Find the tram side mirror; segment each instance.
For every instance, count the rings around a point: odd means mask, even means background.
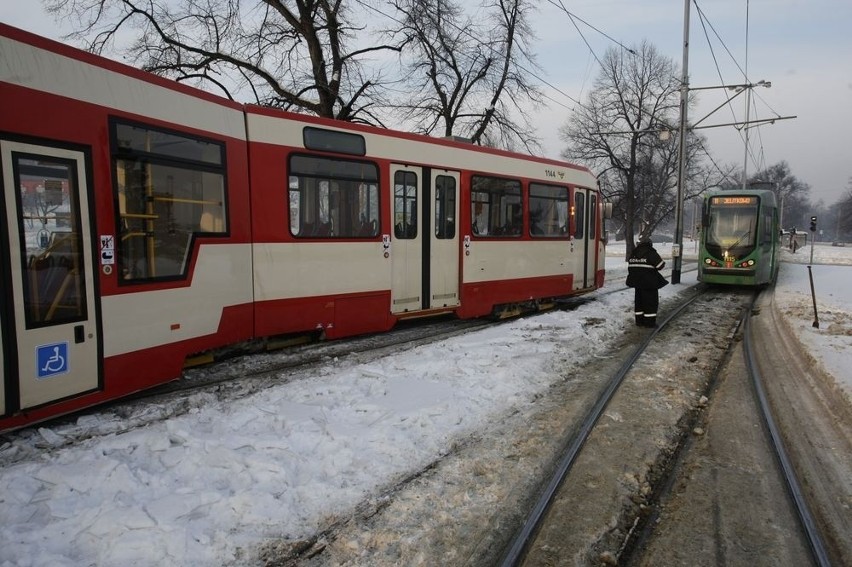
[[[605,220],[606,219],[611,219],[613,214],[613,203],[611,202],[605,202],[603,206],[603,211]]]

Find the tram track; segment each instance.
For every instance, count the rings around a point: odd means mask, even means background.
[[[298,542],[271,541],[260,555],[271,564],[311,566],[415,564],[417,556],[438,564],[483,566],[499,564],[511,535],[524,524],[523,510],[531,510],[541,494],[541,484],[531,485],[529,480],[542,478],[559,467],[558,450],[574,443],[595,401],[608,396],[588,442],[583,443],[570,473],[577,476],[559,486],[574,492],[558,497],[572,505],[567,513],[575,524],[555,522],[533,532],[558,537],[534,543],[536,557],[525,564],[605,564],[614,561],[623,564],[635,556],[640,566],[679,562],[644,558],[645,545],[634,542],[644,525],[656,525],[654,510],[666,495],[658,487],[676,482],[670,472],[679,466],[678,448],[710,438],[706,420],[709,412],[728,407],[713,400],[718,387],[712,374],[729,362],[744,327],[741,316],[754,310],[741,293],[707,291],[701,285],[686,305],[663,302],[660,329],[631,329],[606,353],[600,353],[583,366],[563,369],[563,379],[505,416],[497,416],[492,426],[448,445],[446,452],[370,496],[347,516],[332,518],[312,536]],[[227,369],[232,374],[248,374],[273,383],[288,380],[288,366],[303,370],[341,358],[341,363],[358,362],[413,346],[469,331],[436,323],[433,338],[403,332],[382,346],[375,343],[363,354],[341,341],[303,349],[311,353],[300,368],[282,352],[260,356]],[[824,503],[818,505],[814,523],[822,530],[829,523],[828,553],[848,557],[843,549],[836,551],[837,538],[845,538],[842,510],[840,523],[824,516]],[[221,375],[194,391],[232,400],[235,379]],[[632,364],[636,373],[608,394],[610,376]],[[695,516],[720,532],[725,523],[723,514],[715,511]],[[797,396],[795,388],[781,396],[773,379],[767,392],[771,403]],[[725,541],[716,544],[715,562],[733,557]],[[714,474],[717,483],[744,466],[731,455],[734,470]],[[809,429],[801,421],[781,426],[784,431]],[[639,342],[650,352],[632,363]],[[804,457],[794,448],[790,457],[797,467]],[[758,325],[775,325],[768,317],[757,317]],[[211,368],[190,371],[216,375]],[[747,470],[747,476],[761,479],[762,475]],[[812,491],[812,480],[805,480],[806,491]],[[757,355],[757,365],[762,365],[765,355]],[[733,429],[762,430],[735,425]],[[200,382],[211,376],[194,376]],[[683,532],[674,541],[683,541]]]
[[[848,536],[852,531],[852,464],[848,459],[852,451],[852,413],[834,389],[833,381],[817,370],[775,305],[773,290],[768,290],[761,299],[760,316],[752,319],[745,344],[751,350],[748,359],[749,367],[754,369],[754,385],[761,406],[766,408],[769,415],[766,426],[773,443],[779,446],[777,460],[785,475],[785,482],[800,522],[805,531],[815,566],[852,564],[852,542]],[[776,340],[772,342],[758,340],[771,331]]]
[[[492,428],[454,445],[449,452],[414,475],[401,481],[307,542],[300,542],[300,551],[291,553],[294,542],[270,542],[268,556],[271,563],[309,567],[336,565],[385,565],[414,564],[427,556],[433,564],[489,566],[500,564],[511,540],[539,499],[547,481],[559,466],[559,456],[569,444],[592,406],[600,399],[610,378],[649,336],[670,333],[662,326],[656,333],[643,328],[631,328],[608,354],[596,357],[583,367],[564,368],[565,380],[554,383],[547,393],[527,407],[496,419]],[[564,497],[569,503],[570,526],[556,523],[553,538],[540,547],[544,554],[529,565],[572,564],[600,564],[601,550],[619,550],[639,515],[643,515],[655,475],[667,465],[673,445],[691,430],[691,419],[698,407],[706,380],[727,345],[736,314],[743,308],[741,299],[726,292],[709,292],[692,299],[691,316],[673,316],[682,340],[650,340],[651,359],[673,359],[661,370],[643,356],[643,378],[624,390],[619,389],[593,434],[605,450],[579,453],[578,479],[566,483],[575,493]],[[666,313],[675,309],[669,300],[660,311]],[[634,425],[637,416],[644,425],[640,428]]]
[[[696,425],[702,417],[697,411],[680,426],[683,434],[662,466],[664,470],[656,481],[644,488],[647,496],[639,510],[624,509],[621,514],[621,530],[613,530],[626,536],[622,542],[610,534],[608,545],[589,544],[585,554],[559,545],[567,538],[559,535],[578,529],[575,519],[565,522],[573,513],[563,509],[576,501],[581,475],[571,476],[573,466],[612,397],[634,365],[651,343],[653,336],[660,332],[690,304],[699,298],[700,294],[685,301],[672,312],[651,335],[647,336],[613,376],[602,395],[577,429],[559,463],[522,526],[512,537],[501,560],[501,566],[546,565],[558,563],[640,565],[679,564],[678,559],[712,565],[714,560],[693,548],[683,555],[653,554],[649,560],[644,554],[659,519],[660,499],[671,493],[677,475],[689,475],[684,464],[692,447],[694,434],[703,435],[706,424]],[[766,393],[755,350],[752,317],[757,293],[745,307],[729,337],[726,351],[705,387],[702,407],[715,403],[712,399],[721,370],[728,366],[736,351],[741,349],[761,421],[765,424],[767,435],[785,487],[799,525],[787,528],[807,543],[810,563],[821,567],[837,564],[837,557],[843,556],[843,550],[827,551],[821,531],[828,524],[835,534],[845,528],[824,518],[816,519],[791,459],[786,453],[784,436],[777,425]],[[726,528],[716,525],[732,522],[726,512],[716,512],[711,530],[715,539],[715,562],[763,562],[737,548]],[[678,549],[678,542],[697,538],[688,526],[681,530],[676,525],[669,528],[672,532],[657,549]],[[787,548],[763,553],[762,557],[780,557],[800,561],[802,551],[793,543]],[[573,482],[576,486],[567,488],[568,496],[559,494],[565,482]],[[763,564],[776,564],[773,559],[764,559]],[[830,503],[821,502],[822,510]],[[725,485],[718,490],[732,490]],[[835,563],[829,558],[833,552]]]
[[[768,400],[764,386],[764,379],[758,367],[753,344],[753,339],[750,312],[745,321],[745,339],[743,347],[750,377],[759,404],[761,417],[769,434],[773,451],[783,475],[784,482],[797,513],[801,527],[807,537],[808,544],[815,564],[821,567],[830,567],[831,563],[824,543],[824,539],[817,526],[809,503],[802,489],[799,478],[786,449],[784,440]]]
[[[637,566],[690,563],[701,564],[810,564],[822,567],[847,563],[849,543],[845,542],[850,517],[836,509],[837,500],[849,495],[848,467],[825,465],[832,455],[815,456],[815,450],[844,446],[844,440],[838,438],[835,419],[819,428],[819,417],[809,414],[805,420],[816,433],[801,435],[793,431],[804,424],[791,425],[790,415],[801,413],[800,399],[809,397],[814,388],[795,387],[795,403],[776,394],[773,404],[767,390],[778,390],[779,382],[790,381],[782,369],[794,368],[803,376],[802,353],[779,331],[770,300],[761,301],[755,296],[755,306],[744,311],[728,352],[708,388],[710,410],[701,415],[696,429],[703,434],[685,439],[666,479],[662,483],[647,514],[637,524],[618,559],[618,565]],[[754,314],[766,314],[757,318],[760,331],[755,331]],[[835,489],[842,496],[825,497]],[[781,365],[776,352],[785,351]],[[760,299],[773,296],[770,288]],[[747,431],[757,426],[761,432]]]
[[[655,335],[704,293],[704,289],[679,304],[651,333],[647,334],[608,382],[601,396],[597,399],[589,412],[579,426],[577,432],[570,441],[566,450],[560,459],[556,470],[547,482],[544,490],[519,531],[512,540],[508,550],[501,562],[502,567],[513,567],[520,564],[541,525],[547,511],[553,503],[560,485],[564,482],[571,470],[576,459],[613,396],[638,359],[645,351]]]

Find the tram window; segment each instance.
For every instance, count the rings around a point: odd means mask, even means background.
[[[584,237],[585,213],[585,194],[579,191],[575,191],[574,196],[575,229],[574,236],[575,238],[580,239]]]
[[[708,225],[705,235],[706,243],[712,246],[721,246],[726,247],[755,245],[758,236],[755,232],[755,224],[757,220],[758,209],[756,204],[750,205],[719,203],[711,202],[709,206]]]
[[[18,226],[21,249],[24,304],[27,329],[84,320],[86,314],[86,284],[79,212],[76,162],[52,157],[23,154],[12,152],[12,169],[16,187],[21,188],[18,216],[22,221]]]
[[[454,221],[456,202],[456,183],[455,178],[448,176],[436,176],[435,211],[435,234],[438,239],[454,239],[456,234]]]
[[[471,182],[471,221],[473,234],[477,236],[498,237],[520,237],[522,232],[523,214],[521,195],[521,184],[517,180],[501,178],[480,176],[474,175]]]
[[[222,166],[224,161],[224,148],[221,143],[203,140],[182,134],[172,133],[159,130],[146,126],[114,122],[113,127],[114,141],[118,147],[119,153],[146,154],[184,161],[192,161],[214,166]]]
[[[413,171],[395,171],[394,180],[394,237],[400,239],[415,239],[418,233],[417,220],[417,176]]]
[[[567,236],[567,231],[569,200],[568,187],[555,186],[533,183],[530,186],[529,208],[530,212],[530,235],[537,237],[550,237]]]
[[[297,238],[372,238],[379,234],[378,168],[375,163],[313,156],[293,155],[289,161],[289,175],[288,180],[290,233]]]
[[[112,125],[114,171],[118,214],[119,267],[124,283],[167,278],[178,278],[185,275],[195,235],[227,234],[225,171],[225,149],[223,144],[181,134],[166,132],[145,126],[114,121]]]
[[[590,194],[589,199],[589,232],[588,230],[589,239],[594,239],[597,232],[597,223],[598,217],[596,213],[597,205],[597,196],[594,194]]]
[[[761,243],[770,244],[776,240],[777,236],[776,232],[773,228],[774,211],[770,209],[765,209],[763,217],[763,229]]]
[[[312,127],[305,127],[303,130],[303,140],[305,148],[314,150],[325,151],[330,151],[359,156],[364,156],[366,153],[366,142],[364,137],[357,134],[323,129]]]

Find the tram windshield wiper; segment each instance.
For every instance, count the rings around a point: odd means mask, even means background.
[[[730,247],[731,248],[735,247],[747,237],[751,234],[751,229],[749,229],[741,235],[740,236]]]

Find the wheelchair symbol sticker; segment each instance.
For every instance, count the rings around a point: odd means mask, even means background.
[[[41,379],[67,373],[69,371],[68,358],[68,342],[61,342],[52,344],[37,346],[36,351],[37,379]]]

